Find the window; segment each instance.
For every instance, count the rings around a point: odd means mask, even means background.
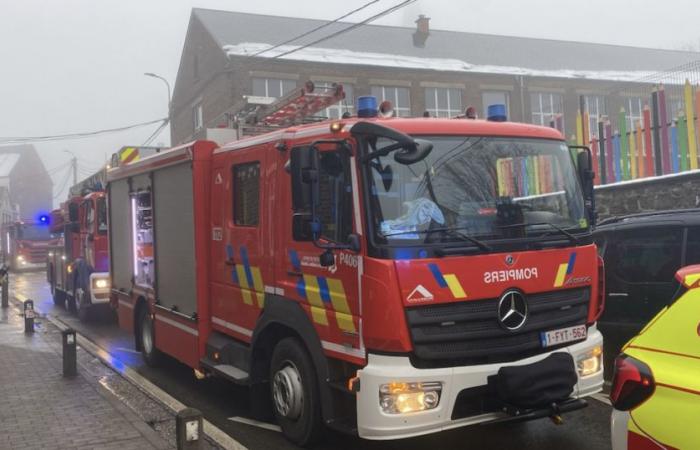
[[[589,118],[589,136],[598,135],[598,123],[602,117],[606,115],[605,100],[603,96],[593,95],[586,95],[584,98],[584,107],[587,112],[588,110]]]
[[[131,196],[133,245],[134,282],[139,285],[146,286],[152,286],[155,279],[155,267],[153,239],[153,221],[151,195],[150,191],[142,191],[136,193]]]
[[[506,117],[510,116],[509,115],[509,93],[504,91],[486,91],[482,93],[483,115],[484,118],[488,117],[488,106],[496,104],[500,104],[505,105],[506,109]]]
[[[194,130],[196,131],[202,128],[203,126],[203,114],[202,107],[201,103],[199,103],[193,107],[193,116]]]
[[[343,84],[343,89],[345,93],[345,99],[336,104],[325,109],[325,110],[319,114],[330,119],[338,119],[342,118],[343,113],[347,111],[351,114],[354,112],[354,89],[352,85]],[[316,82],[315,84],[316,90],[332,88],[333,82]]]
[[[259,222],[260,165],[258,162],[242,164],[233,166],[232,172],[233,178],[233,213],[235,225],[242,226],[257,226]]]
[[[345,243],[352,230],[352,192],[349,165],[349,156],[340,151],[322,151],[319,157],[319,206],[317,214],[321,224],[321,236],[329,240],[341,243]]]
[[[94,226],[95,218],[95,213],[92,202],[93,201],[89,200],[84,203],[85,207],[86,229],[92,232]]]
[[[371,95],[379,99],[379,102],[386,100],[390,101],[393,105],[396,117],[411,117],[410,98],[410,89],[407,87],[381,86],[371,86]]]
[[[538,125],[549,126],[551,121],[555,119],[557,115],[563,113],[563,96],[557,93],[535,92],[530,94],[531,106],[532,122]]]
[[[643,109],[644,103],[642,97],[630,97],[625,100],[625,112],[629,129],[636,129],[638,122],[641,122],[643,119]]]
[[[288,93],[296,88],[296,81],[287,79],[263,78],[253,78],[253,84],[252,95],[257,96],[278,98]]]
[[[609,263],[605,266],[617,277],[630,283],[671,282],[677,270],[681,265],[682,232],[681,228],[655,227],[638,230],[625,230],[618,233],[619,241],[609,249],[611,253]]]
[[[99,198],[97,201],[97,209],[98,229],[99,234],[106,234],[108,229],[107,216],[107,207],[105,198]]]
[[[462,93],[461,89],[455,88],[426,88],[425,95],[426,105],[426,109],[433,117],[453,117],[463,112],[462,103]]]

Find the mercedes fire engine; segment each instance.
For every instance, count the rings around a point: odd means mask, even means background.
[[[585,398],[603,389],[602,337],[595,324],[603,308],[602,265],[589,232],[594,215],[590,153],[584,149],[574,158],[558,130],[506,121],[501,107],[494,107],[488,120],[389,117],[386,104],[379,115],[373,98],[359,98],[357,117],[288,127],[218,147],[210,141],[196,141],[108,171],[111,290],[121,327],[134,333],[136,345],[150,365],[166,353],[193,368],[198,376],[216,375],[249,386],[257,416],[273,415],[290,441],[306,446],[319,437],[323,425],[371,439],[403,438],[474,424],[552,417],[586,406]]]

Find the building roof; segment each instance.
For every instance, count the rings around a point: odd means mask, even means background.
[[[700,53],[613,45],[449,31],[431,29],[424,47],[414,47],[412,36],[416,28],[375,25],[365,25],[283,58],[353,64],[380,65],[406,67],[445,70],[584,78],[632,80],[700,59]],[[193,13],[201,22],[221,48],[225,47],[229,54],[251,54],[267,45],[276,45],[324,23],[320,20],[274,16],[194,8]],[[302,46],[346,27],[349,23],[339,22],[292,43],[295,46]],[[275,56],[274,51],[262,55]],[[426,66],[426,59],[432,62]]]
[[[20,153],[6,153],[4,154],[0,154],[0,177],[9,177],[16,164],[20,158]]]

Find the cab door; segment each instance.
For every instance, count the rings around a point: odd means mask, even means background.
[[[360,359],[364,357],[360,339],[360,303],[359,279],[361,275],[362,261],[360,254],[351,250],[332,250],[336,263],[327,267],[322,266],[320,257],[324,250],[315,245],[303,226],[297,226],[309,217],[310,210],[292,210],[292,180],[289,172],[280,170],[278,174],[278,204],[286,206],[278,208],[276,217],[281,255],[276,259],[277,289],[285,298],[299,302],[317,331],[324,349],[327,353]],[[320,152],[318,172],[320,206],[316,212],[321,226],[321,243],[346,244],[351,235],[358,233],[359,212],[355,212],[354,205],[359,199],[359,194],[353,188],[351,165],[350,152],[333,144],[319,145]],[[303,146],[291,148],[289,152],[279,153],[280,165],[290,164],[289,160]]]
[[[211,273],[212,326],[219,331],[249,340],[258,317],[264,307],[266,286],[274,285],[271,260],[274,256],[272,236],[269,229],[271,222],[270,212],[274,203],[274,179],[265,174],[270,174],[267,152],[275,150],[264,145],[222,153],[215,156],[211,185],[212,200],[211,211],[212,234],[211,257]]]

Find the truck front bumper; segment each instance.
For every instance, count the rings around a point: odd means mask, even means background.
[[[489,376],[496,374],[501,367],[530,364],[541,360],[556,352],[569,352],[576,362],[597,347],[602,348],[603,339],[596,327],[591,326],[586,340],[572,345],[525,359],[507,363],[428,369],[418,369],[413,366],[408,357],[385,356],[373,354],[368,354],[368,363],[358,374],[360,381],[360,390],[357,394],[357,412],[358,434],[363,438],[376,440],[406,438],[464,426],[497,420],[508,416],[502,413],[487,413],[452,420],[452,415],[459,395],[463,390],[487,385]],[[396,383],[441,383],[442,387],[439,403],[434,409],[402,414],[390,414],[383,411],[380,405],[380,389],[383,384]],[[600,371],[584,377],[579,376],[571,397],[581,398],[601,391],[603,386],[603,372],[601,363]]]

